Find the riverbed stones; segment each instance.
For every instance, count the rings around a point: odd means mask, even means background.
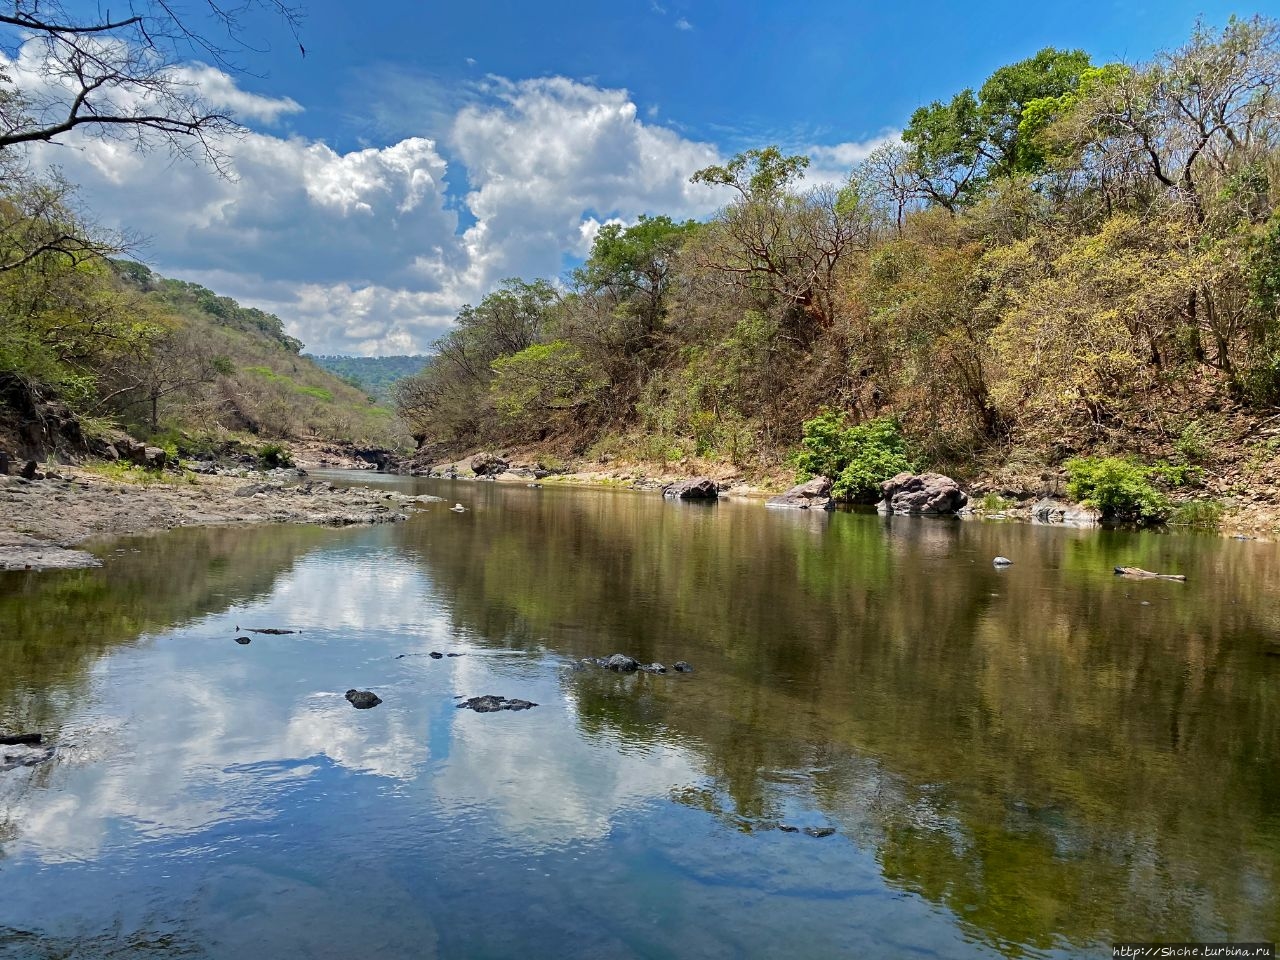
[[[639,665],[638,670],[642,672],[653,674],[665,674],[667,671],[665,665],[657,662]]]
[[[814,827],[806,827],[802,830],[807,836],[818,838],[824,838],[835,834],[837,830],[833,827],[825,826]]]
[[[366,690],[364,691],[351,689],[346,692],[345,697],[355,709],[370,709],[384,702],[375,693]]]
[[[639,668],[639,664],[637,660],[629,656],[619,653],[617,653],[603,660],[600,664],[603,668],[618,672],[634,672]]]
[[[835,504],[831,497],[832,481],[825,477],[820,476],[793,487],[784,493],[769,499],[766,503],[767,507],[808,509],[834,509]]]
[[[968,504],[968,497],[955,480],[942,474],[932,473],[915,474],[903,471],[881,485],[883,500],[876,506],[881,513],[908,515],[942,515],[953,514]]]
[[[684,673],[693,672],[693,668],[689,663],[682,661],[676,661],[672,668],[677,672]]]
[[[516,698],[509,699],[501,696],[491,695],[468,698],[455,706],[460,709],[470,709],[478,713],[485,713],[503,711],[518,711],[530,709],[539,705],[533,702]]]
[[[505,472],[509,466],[508,461],[490,452],[481,452],[472,458],[470,465],[473,472],[479,477],[496,476]]]
[[[671,499],[694,500],[713,500],[718,498],[719,494],[718,487],[715,481],[706,477],[700,477],[674,482],[663,488],[663,496]]]
[[[428,654],[431,659],[442,659],[444,655],[437,651],[432,651]]]

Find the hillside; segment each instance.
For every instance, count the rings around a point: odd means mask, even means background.
[[[428,358],[423,355],[406,355],[375,357],[361,357],[307,354],[310,360],[349,383],[365,391],[381,403],[390,403],[392,399],[392,389],[397,382],[417,374],[424,368]]]

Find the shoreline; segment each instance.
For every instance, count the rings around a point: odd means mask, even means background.
[[[160,532],[186,526],[233,526],[266,523],[304,523],[331,526],[369,525],[407,520],[408,510],[440,499],[360,486],[340,487],[323,480],[315,481],[293,471],[249,477],[217,475],[164,475],[150,482],[119,482],[82,467],[61,467],[47,478],[28,480],[12,476],[0,476],[0,571],[36,571],[101,566],[101,559],[81,547],[96,539]]]

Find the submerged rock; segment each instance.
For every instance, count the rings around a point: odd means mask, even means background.
[[[248,632],[263,635],[288,635],[302,632],[288,629],[272,628],[261,628],[257,629],[251,628],[247,628]]]
[[[247,645],[252,642],[251,638],[247,636],[241,636],[235,638],[234,642],[240,645]]]
[[[690,499],[706,500],[717,499],[719,494],[718,487],[715,481],[705,477],[701,477],[672,483],[663,488],[663,496],[667,498],[691,500]]]
[[[805,509],[834,509],[834,503],[830,496],[832,481],[825,477],[820,476],[801,484],[797,485],[780,495],[771,498],[766,502],[766,506]]]
[[[806,835],[818,838],[822,838],[830,836],[836,833],[835,827],[824,826],[822,827],[806,827],[803,831]]]
[[[437,651],[432,651],[427,655],[433,659],[442,659],[444,655]]]
[[[455,706],[460,709],[465,708],[480,713],[496,712],[504,710],[517,711],[529,709],[538,705],[530,701],[515,698],[509,699],[500,696],[490,695],[468,698]]]
[[[1045,497],[1031,506],[1031,519],[1033,523],[1048,524],[1061,524],[1071,526],[1095,526],[1101,521],[1101,512],[1094,508]]]
[[[646,673],[657,674],[665,674],[667,671],[665,665],[655,662],[648,664],[643,664],[638,667],[639,670]]]
[[[685,673],[693,672],[693,667],[688,663],[684,661],[678,661],[673,665],[673,669],[678,672]]]
[[[1141,568],[1133,567],[1124,567],[1118,566],[1113,569],[1116,575],[1145,579],[1158,579],[1185,582],[1187,578],[1185,575],[1176,575],[1156,573]]]
[[[39,733],[27,733],[25,734],[20,734],[0,735],[0,746],[30,745],[40,745],[43,741],[43,734]]]
[[[612,670],[618,672],[633,672],[637,670],[640,665],[634,658],[620,653],[617,653],[600,662],[600,665],[606,669]]]
[[[375,707],[383,702],[377,695],[370,691],[363,691],[351,689],[346,692],[345,697],[356,709],[369,709]]]
[[[55,752],[53,746],[29,745],[16,745],[10,748],[0,752],[0,773],[20,767],[32,767],[51,759]]]
[[[968,496],[953,479],[942,474],[932,473],[914,474],[904,471],[882,484],[883,500],[877,505],[880,512],[906,515],[927,514],[931,515],[952,514],[964,507],[968,502]]]

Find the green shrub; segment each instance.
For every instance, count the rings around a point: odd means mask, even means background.
[[[833,480],[833,494],[836,498],[866,503],[878,501],[881,494],[880,485],[898,473],[912,470],[913,466],[907,457],[898,422],[890,417],[877,418],[862,424],[850,425],[843,413],[827,411],[805,423],[802,448],[793,459],[800,481],[823,475]]]
[[[1191,422],[1181,433],[1175,446],[1179,454],[1189,463],[1197,463],[1208,459],[1212,452],[1211,438],[1198,422]]]
[[[1215,528],[1219,526],[1225,512],[1225,508],[1218,500],[1195,500],[1179,505],[1169,518],[1169,524]]]
[[[1144,522],[1159,522],[1169,515],[1170,507],[1168,499],[1150,483],[1152,476],[1158,472],[1157,468],[1147,467],[1128,459],[1113,457],[1079,457],[1067,461],[1068,493],[1074,499],[1101,511],[1103,518]]]
[[[291,454],[285,447],[277,443],[268,443],[259,448],[258,459],[261,466],[268,469],[293,466]]]

